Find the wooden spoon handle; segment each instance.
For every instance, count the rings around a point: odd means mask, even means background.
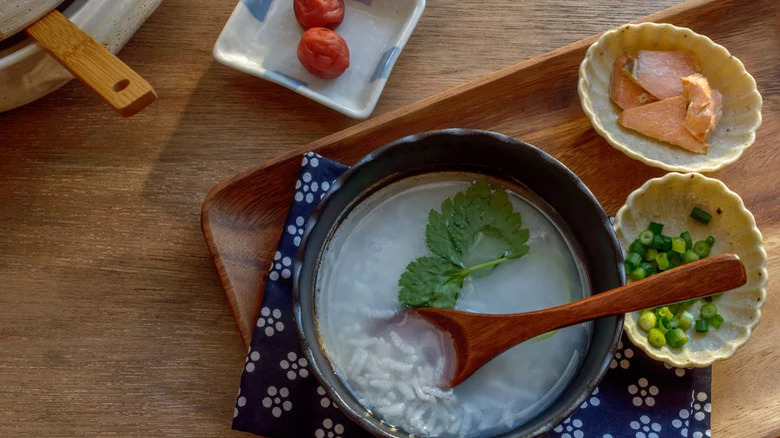
[[[154,101],[157,96],[150,84],[90,36],[80,29],[58,11],[54,10],[26,29],[27,34],[56,59],[77,78],[94,91],[106,102],[122,115],[127,117],[135,114]]]
[[[743,264],[735,254],[722,254],[678,267],[672,270],[666,271],[643,280],[635,282],[568,304],[548,309],[517,315],[525,320],[532,316],[539,321],[545,321],[542,333],[604,316],[616,315],[710,295],[738,287],[746,283],[746,274]]]

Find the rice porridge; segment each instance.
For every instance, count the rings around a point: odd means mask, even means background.
[[[425,321],[406,310],[399,300],[399,277],[411,260],[429,253],[425,243],[425,229],[430,209],[439,209],[443,200],[466,188],[481,175],[447,172],[400,180],[378,190],[351,212],[335,232],[325,250],[318,272],[316,299],[318,331],[324,349],[335,370],[365,407],[387,423],[414,434],[449,437],[477,437],[505,432],[530,419],[553,401],[576,373],[589,342],[591,323],[566,328],[525,342],[501,354],[453,389],[442,389],[441,382],[454,356],[449,338]],[[576,256],[577,248],[563,231],[566,227],[554,211],[531,194],[505,186],[515,211],[522,215],[523,227],[530,230],[528,255],[499,265],[490,275],[467,277],[455,309],[485,313],[516,313],[557,306],[589,296],[590,288],[585,268]],[[490,251],[490,245],[475,251]]]

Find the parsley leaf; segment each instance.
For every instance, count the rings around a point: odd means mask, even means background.
[[[452,308],[457,300],[463,282],[460,274],[462,270],[458,267],[439,257],[420,257],[409,264],[398,282],[401,287],[398,300],[412,307],[437,307]]]
[[[520,258],[530,250],[526,244],[530,232],[522,227],[522,219],[520,213],[514,211],[506,191],[500,188],[494,188],[484,179],[469,186],[467,190],[443,201],[440,212],[431,209],[426,228],[426,244],[435,256],[418,258],[409,264],[399,280],[399,301],[411,307],[434,307],[453,308],[466,277],[485,268],[491,270],[478,273],[487,275],[497,266],[507,261]],[[484,235],[501,241],[503,250],[492,259],[470,267],[465,266],[465,261],[476,242]]]
[[[428,224],[426,228],[426,243],[428,247],[433,253],[455,265],[462,265],[459,251],[449,234],[447,220],[444,215],[434,210],[431,210],[428,217]],[[443,211],[447,211],[442,206]],[[445,201],[446,204],[449,200]]]

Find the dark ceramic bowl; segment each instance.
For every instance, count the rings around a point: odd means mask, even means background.
[[[410,436],[375,417],[362,406],[347,386],[335,372],[320,343],[316,324],[315,293],[317,274],[322,253],[336,228],[354,207],[377,190],[395,181],[419,174],[446,171],[474,172],[523,186],[546,201],[567,224],[581,249],[590,279],[592,293],[598,293],[625,284],[622,253],[607,216],[594,196],[576,175],[554,158],[533,146],[500,134],[483,131],[452,129],[424,133],[403,138],[372,152],[338,179],[321,202],[309,221],[294,265],[294,313],[305,353],[313,371],[330,396],[349,417],[374,435],[393,438]],[[621,334],[623,322],[623,316],[602,318],[593,322],[590,343],[579,369],[568,385],[552,403],[535,417],[499,437],[534,437],[544,434],[566,418],[583,403],[605,374]]]

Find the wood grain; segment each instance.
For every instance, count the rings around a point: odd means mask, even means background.
[[[162,98],[132,119],[120,119],[76,82],[41,100],[0,117],[0,437],[145,437],[150,436],[247,437],[229,430],[235,397],[245,353],[200,230],[199,213],[205,195],[216,182],[278,155],[349,126],[355,122],[280,87],[214,63],[211,48],[237,0],[165,0],[119,56],[153,84]],[[420,23],[400,56],[376,110],[377,115],[679,2],[555,0],[528,2],[485,0],[479,2],[429,1]],[[771,290],[762,321],[750,342],[731,359],[715,366],[713,436],[768,437],[780,434],[780,390],[768,376],[777,375],[779,361],[776,343],[778,302]],[[778,216],[776,197],[750,191],[776,173],[776,155],[765,163],[725,171],[730,187],[742,194],[764,230],[771,270],[780,268],[778,228],[770,219]],[[771,59],[746,65],[751,72],[761,75],[759,86],[765,98],[765,124],[778,113],[778,67]],[[624,195],[658,172],[626,160],[616,164],[641,173],[625,181]],[[736,164],[772,150],[771,140],[778,134],[760,129],[758,143]],[[563,126],[589,139],[587,126]],[[621,154],[604,145],[596,150],[607,157]],[[557,101],[558,111],[576,111],[567,101]],[[731,49],[738,53],[754,50],[749,43]],[[560,153],[567,161],[576,148]],[[613,214],[618,205],[616,200],[607,206]]]
[[[26,29],[26,34],[51,55],[64,67],[99,96],[118,113],[126,117],[132,116],[156,100],[157,95],[149,83],[113,54],[74,24],[59,11],[54,10]]]
[[[415,309],[416,313],[450,335],[453,340],[457,361],[453,374],[449,378],[449,386],[453,387],[461,383],[489,361],[513,346],[537,336],[565,327],[607,316],[613,316],[716,294],[744,285],[747,279],[745,268],[737,255],[731,254],[720,254],[658,274],[641,281],[634,282],[563,305],[529,312],[509,314],[487,314],[448,309],[432,308]]]

